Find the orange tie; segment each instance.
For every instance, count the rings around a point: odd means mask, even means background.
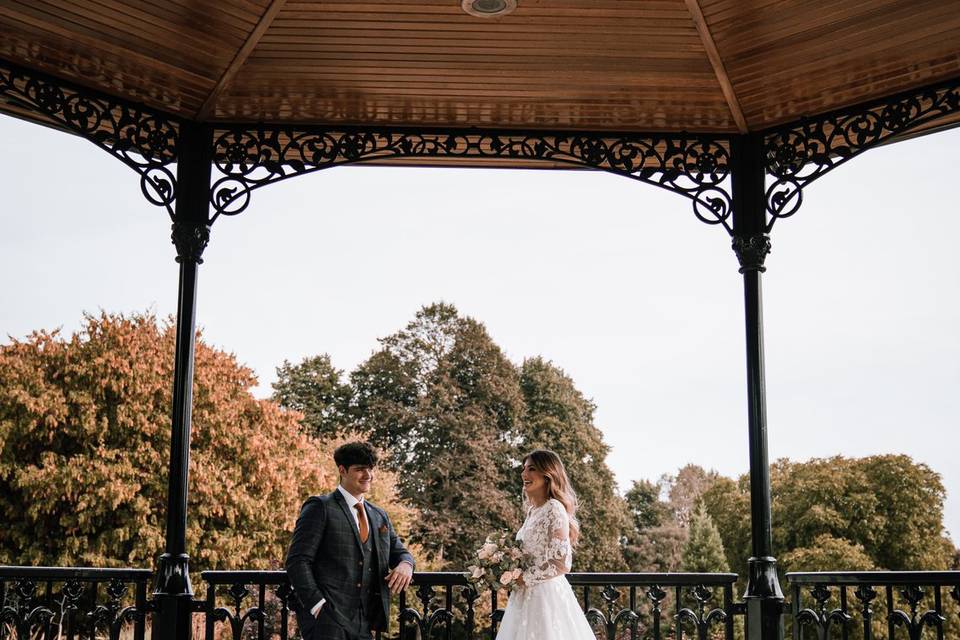
[[[359,532],[360,538],[362,543],[367,543],[369,532],[364,508],[362,502],[359,502],[354,505],[358,513]]]

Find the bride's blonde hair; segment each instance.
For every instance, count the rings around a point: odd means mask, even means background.
[[[576,545],[579,537],[580,528],[579,523],[575,516],[578,505],[577,497],[572,487],[562,462],[558,455],[550,450],[539,449],[531,452],[524,457],[523,464],[529,462],[534,469],[545,476],[547,492],[547,499],[553,498],[559,501],[564,507],[569,517],[569,536],[571,545]],[[524,505],[529,507],[529,500],[524,492]]]

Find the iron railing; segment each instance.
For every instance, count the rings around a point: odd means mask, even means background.
[[[43,640],[85,638],[107,638],[117,640],[121,637],[144,640],[148,609],[147,586],[153,575],[152,570],[122,569],[0,566],[0,640]]]
[[[943,640],[960,639],[960,571],[916,572],[879,571],[787,573],[790,597],[786,623],[793,640]],[[38,640],[96,638],[144,640],[151,605],[146,591],[153,574],[151,570],[0,566],[0,640]],[[577,573],[566,576],[598,637],[608,640],[715,639],[734,640],[736,615],[743,613],[743,605],[734,602],[736,574],[632,573],[605,574]],[[284,571],[212,571],[202,573],[207,595],[193,604],[205,627],[205,640],[291,640],[298,637],[293,611],[297,600]],[[459,573],[416,573],[410,590],[400,595],[389,638],[424,638],[463,640],[495,638],[507,593],[490,589],[481,594]]]
[[[734,639],[734,616],[739,610],[734,603],[735,574],[663,573],[625,573],[611,574],[575,573],[566,575],[598,637],[610,640],[684,638],[700,640],[715,638]],[[448,640],[470,640],[495,637],[506,600],[506,592],[490,589],[482,594],[467,582],[463,574],[450,572],[415,573],[412,588],[400,595],[389,637],[398,639],[429,638]],[[292,614],[296,598],[283,571],[209,571],[201,574],[207,588],[203,609],[205,620],[205,640],[260,640],[293,638],[297,636]]]
[[[882,638],[889,640],[960,639],[960,571],[871,571],[867,572],[834,572],[788,573],[786,577],[792,593],[791,610],[793,640],[826,640],[831,637],[840,640],[872,640]]]

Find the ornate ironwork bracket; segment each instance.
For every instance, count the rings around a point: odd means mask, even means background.
[[[803,189],[822,176],[857,155],[904,133],[922,126],[944,116],[960,112],[960,77],[949,82],[898,95],[850,109],[842,110],[769,131],[764,138],[766,170],[773,180],[766,192],[766,208],[770,217],[766,227],[768,233],[776,220],[794,215],[802,203]]]
[[[261,126],[218,130],[214,149],[215,179],[211,196],[213,212],[211,223],[220,215],[236,215],[247,208],[253,190],[284,179],[336,166],[395,158],[497,158],[558,163],[606,171],[658,186],[690,198],[697,218],[708,224],[721,225],[732,235],[731,214],[729,140],[680,134],[634,135],[559,133],[520,133],[507,131],[461,130],[323,129],[302,129]]]
[[[0,61],[0,95],[7,101],[29,112],[39,113],[65,128],[87,139],[108,152],[138,173],[143,194],[152,204],[164,207],[173,218],[173,205],[176,195],[176,177],[169,167],[177,158],[178,125],[174,119],[136,104],[129,103]]]

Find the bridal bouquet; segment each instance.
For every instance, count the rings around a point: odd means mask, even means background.
[[[523,564],[524,554],[519,544],[512,535],[506,532],[492,534],[486,538],[485,543],[476,551],[476,563],[469,566],[465,575],[468,581],[475,585],[482,583],[494,589],[514,586],[523,573]]]

